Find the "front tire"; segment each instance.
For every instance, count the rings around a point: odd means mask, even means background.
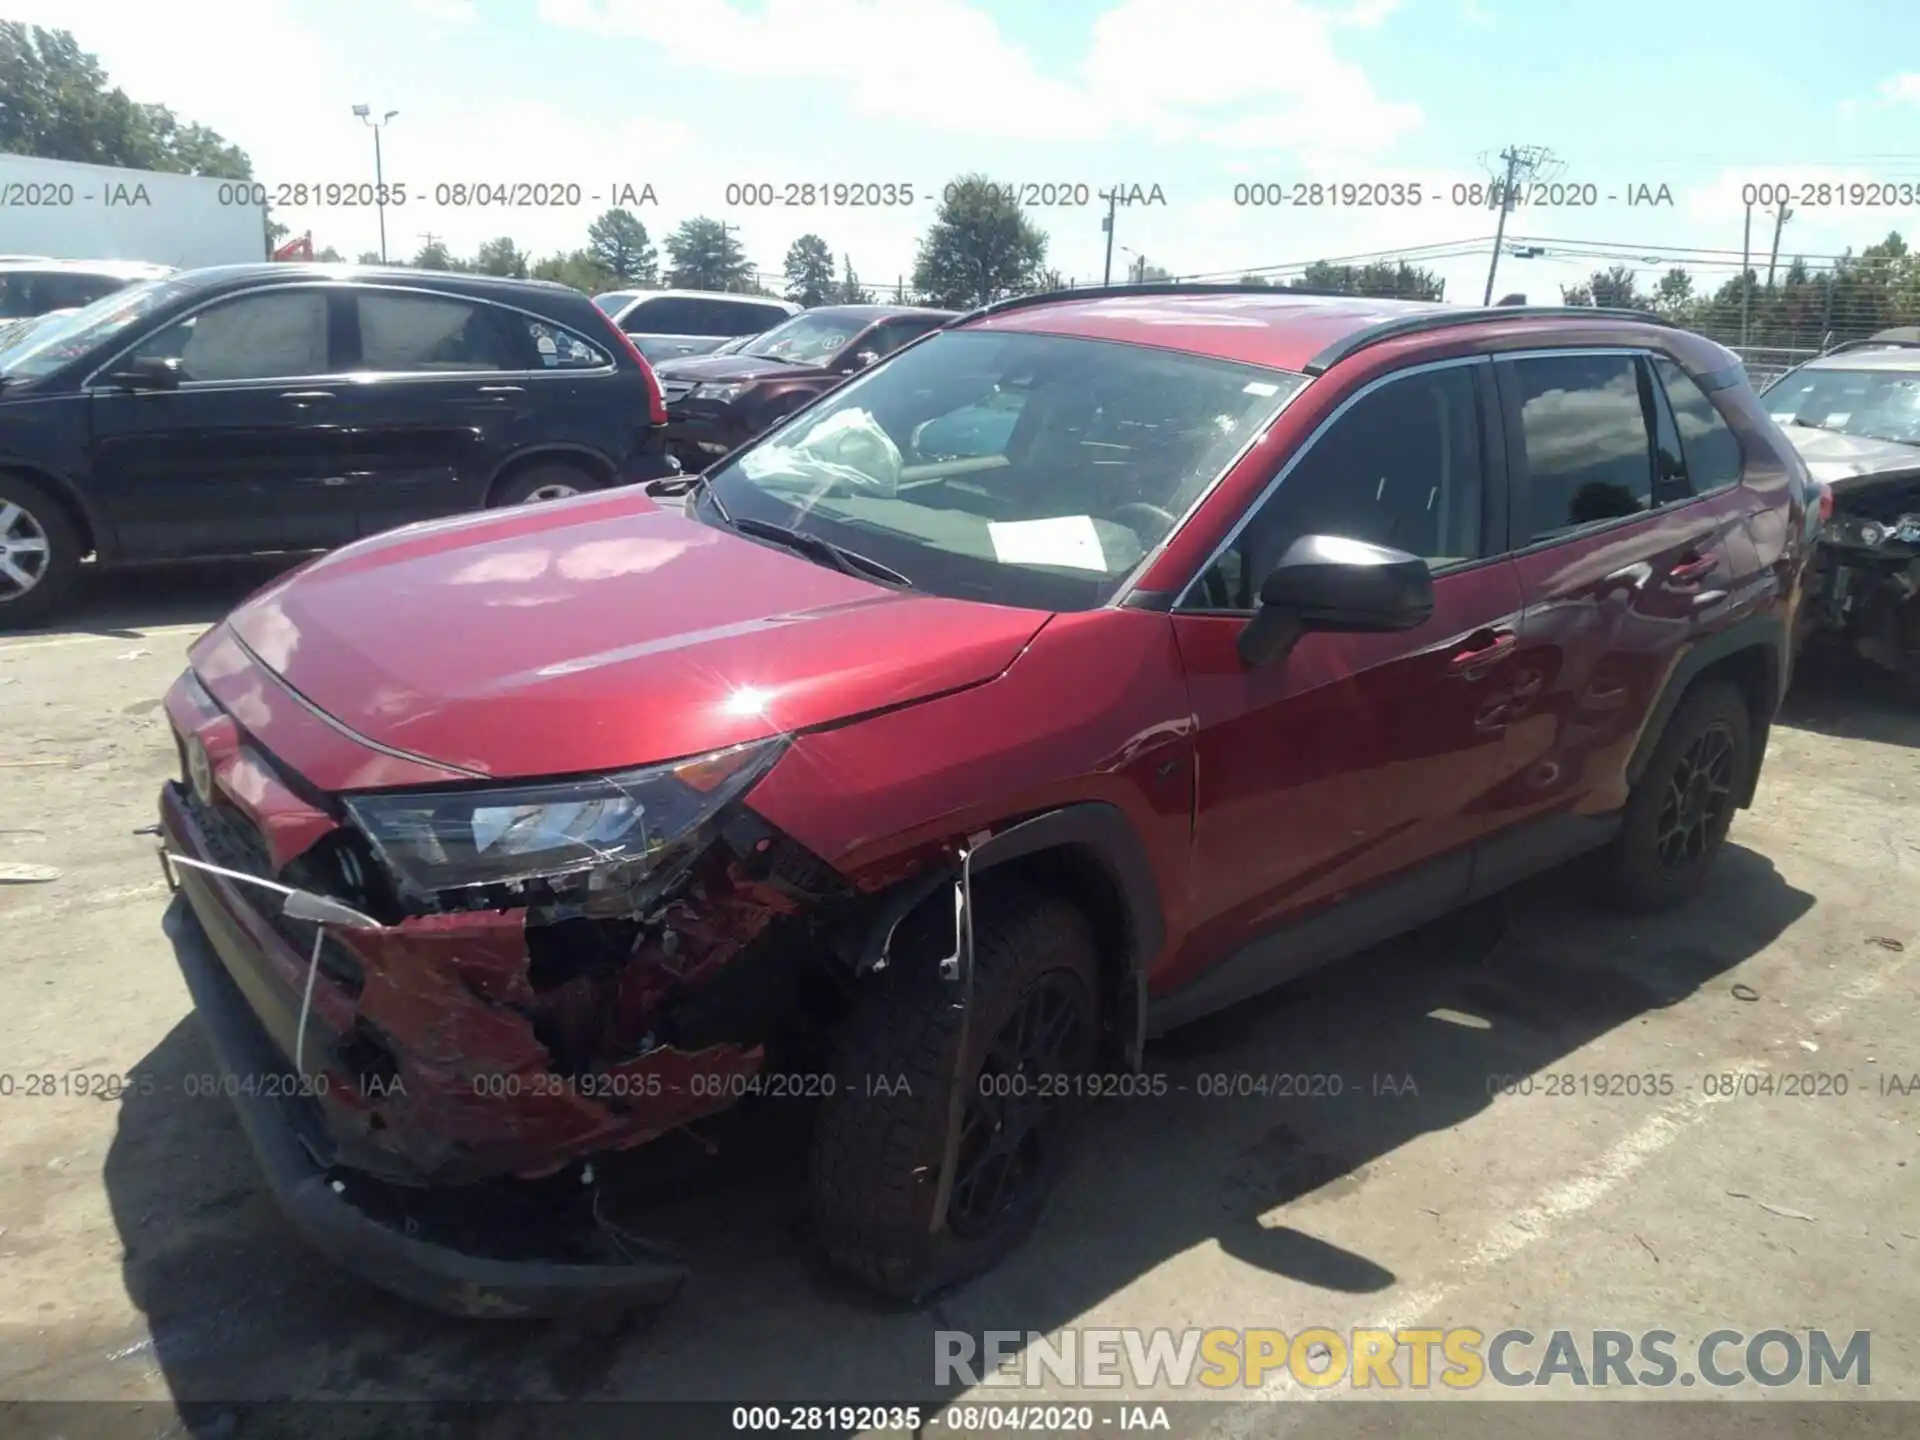
[[[499,484],[489,502],[491,508],[542,502],[569,497],[601,488],[598,482],[584,470],[566,463],[549,462],[535,464],[510,476]]]
[[[1094,1057],[1098,1033],[1097,951],[1092,928],[1077,907],[1013,882],[975,887],[975,993],[967,1056],[961,1058],[959,988],[925,966],[876,978],[880,987],[854,1015],[841,1045],[834,1091],[817,1118],[808,1178],[815,1229],[829,1264],[887,1296],[913,1302],[991,1268],[1019,1245],[1035,1226],[1058,1174],[1066,1125]],[[965,1088],[958,1159],[947,1214],[936,1229],[932,1223],[946,1145],[952,1079],[959,1064]]]
[[[83,543],[64,505],[43,487],[10,474],[0,473],[0,629],[38,625],[61,608],[78,575]]]
[[[1732,824],[1738,794],[1751,772],[1751,720],[1743,694],[1730,683],[1710,682],[1690,692],[1677,707],[1626,805],[1621,831],[1601,858],[1601,897],[1617,908],[1641,913],[1668,909],[1692,897],[1702,887]]]

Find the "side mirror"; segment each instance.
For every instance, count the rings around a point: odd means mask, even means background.
[[[1266,665],[1284,656],[1304,633],[1315,630],[1340,633],[1387,633],[1413,630],[1430,619],[1434,606],[1432,574],[1423,560],[1406,552],[1340,536],[1313,534],[1295,540],[1262,584],[1259,609],[1240,637],[1238,649],[1248,666]]]
[[[101,378],[107,383],[125,389],[137,391],[160,391],[177,389],[181,380],[181,362],[176,358],[144,357],[127,361]]]

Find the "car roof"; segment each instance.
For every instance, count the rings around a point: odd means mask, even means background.
[[[873,321],[889,318],[918,316],[952,318],[961,312],[925,307],[874,303],[819,305],[801,312],[808,315],[843,316],[850,319]]]
[[[1886,348],[1870,348],[1865,346],[1819,357],[1804,364],[1801,369],[1857,371],[1879,370],[1920,372],[1920,346],[1888,344]]]
[[[156,278],[174,273],[174,267],[149,262],[120,260],[21,259],[0,262],[0,274],[47,273],[91,275],[125,279]]]
[[[683,298],[710,300],[715,299],[748,304],[769,305],[785,309],[791,313],[799,313],[801,307],[778,297],[737,292],[719,292],[689,289],[621,289],[601,294],[632,294],[636,299]]]
[[[1114,287],[1080,295],[1070,291],[1004,301],[964,316],[958,324],[969,329],[1038,333],[1127,342],[1268,367],[1316,374],[1374,337],[1409,334],[1430,328],[1453,334],[1463,326],[1582,321],[1662,327],[1659,317],[1637,312],[1575,307],[1466,307],[1430,302],[1325,294],[1247,286],[1184,286],[1174,282],[1143,287]]]

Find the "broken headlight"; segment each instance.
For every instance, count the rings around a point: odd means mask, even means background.
[[[396,879],[407,888],[427,895],[469,887],[576,876],[637,881],[676,858],[706,822],[763,776],[785,748],[785,739],[776,737],[683,760],[605,776],[439,793],[381,793],[351,797],[344,805]]]

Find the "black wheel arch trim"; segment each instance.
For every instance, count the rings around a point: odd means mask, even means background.
[[[1045,811],[996,829],[972,849],[971,868],[975,878],[998,867],[1047,852],[1078,849],[1089,853],[1106,871],[1122,904],[1126,939],[1121,961],[1130,1002],[1123,1038],[1128,1065],[1139,1066],[1144,1046],[1147,992],[1146,967],[1165,942],[1166,928],[1157,881],[1144,844],[1123,810],[1108,801],[1084,801]],[[958,864],[925,870],[887,890],[867,918],[855,948],[856,974],[875,969],[901,920],[941,888],[959,879]]]
[[[91,540],[94,552],[103,560],[113,559],[117,553],[113,530],[103,514],[88,501],[79,487],[66,477],[37,464],[0,455],[0,476],[11,474],[47,490],[68,506],[84,532],[83,541]]]
[[[1792,649],[1790,629],[1783,618],[1772,613],[1747,617],[1703,639],[1681,655],[1668,676],[1629,761],[1626,774],[1629,784],[1637,784],[1686,692],[1707,670],[1739,653],[1758,650],[1766,659],[1765,712],[1753,718],[1751,761],[1739,795],[1738,808],[1749,807],[1756,788],[1769,726],[1780,704],[1791,669]]]

